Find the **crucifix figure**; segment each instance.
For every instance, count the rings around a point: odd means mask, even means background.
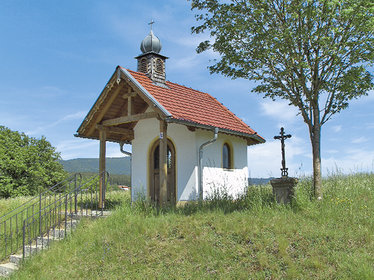
[[[288,168],[286,168],[285,155],[285,142],[284,144],[285,139],[290,138],[293,136],[289,134],[285,135],[283,126],[282,128],[281,126],[280,136],[274,136],[274,140],[275,139],[281,140],[282,161],[282,165],[281,172],[282,177],[288,177]]]

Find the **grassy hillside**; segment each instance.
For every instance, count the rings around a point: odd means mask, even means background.
[[[90,172],[97,173],[99,170],[99,158],[76,158],[78,159],[64,160],[60,161],[66,171],[70,173],[83,172]],[[111,174],[128,175],[130,174],[130,157],[121,157],[117,158],[106,158],[106,167],[107,171]]]
[[[246,197],[235,201],[215,198],[201,205],[188,205],[184,208],[156,210],[145,203],[138,203],[130,207],[128,196],[124,202],[110,218],[93,222],[83,221],[70,239],[56,244],[50,249],[26,262],[21,270],[11,277],[14,279],[202,279],[374,279],[374,218],[374,174],[359,174],[352,176],[334,176],[324,182],[324,200],[319,202],[309,200],[311,181],[303,180],[298,186],[295,199],[291,205],[283,206],[275,204],[272,198],[270,187],[251,187]]]

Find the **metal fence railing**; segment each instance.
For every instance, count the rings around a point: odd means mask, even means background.
[[[99,181],[100,175],[95,176],[83,182],[81,174],[75,174],[59,183],[35,197],[8,213],[0,217],[0,261],[15,253],[22,248],[23,256],[26,256],[34,251],[48,246],[51,235],[51,230],[53,230],[53,239],[56,238],[56,233],[62,235],[68,232],[69,228],[74,227],[73,217],[78,216],[96,216],[103,213],[99,211]],[[107,179],[103,185],[102,199],[104,199]]]
[[[54,240],[64,238],[76,224],[76,219],[83,217],[103,216],[103,208],[100,208],[99,202],[100,202],[99,180],[100,176],[98,175],[81,184],[75,189],[65,193],[52,203],[42,208],[40,212],[30,216],[23,221],[22,234],[22,252],[23,258],[49,246],[50,242]],[[105,197],[105,185],[104,183],[103,198]]]

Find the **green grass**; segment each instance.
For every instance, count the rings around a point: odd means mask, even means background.
[[[7,213],[15,209],[19,206],[25,203],[33,197],[31,196],[21,196],[21,197],[2,199],[0,199],[0,217],[1,217]]]
[[[2,217],[0,224],[0,263],[7,262],[10,255],[20,251],[24,238],[27,243],[36,238],[39,233],[40,226],[43,233],[48,231],[51,226],[60,223],[64,223],[65,215],[75,210],[74,201],[74,194],[66,196],[63,192],[53,196],[44,196],[39,205],[39,197],[21,197],[5,199],[0,199],[0,217]],[[89,209],[93,210],[98,209],[98,193],[84,192],[77,195],[77,212],[83,211],[87,213]],[[108,199],[106,206],[106,210],[112,209],[121,203],[120,196],[117,191],[109,191],[107,195]],[[23,229],[24,225],[26,236],[23,235]],[[40,214],[39,210],[40,205],[42,210]],[[65,202],[67,207],[65,208]]]
[[[374,174],[359,174],[347,176],[333,176],[324,181],[324,201],[310,201],[310,192],[311,180],[303,179],[298,186],[295,200],[289,206],[277,205],[272,199],[270,187],[252,187],[245,198],[234,201],[224,198],[215,197],[209,202],[199,205],[188,205],[183,208],[155,209],[143,202],[129,206],[129,198],[121,193],[113,194],[112,199],[117,210],[107,219],[92,221],[83,220],[70,238],[55,244],[48,250],[26,262],[21,270],[13,275],[11,279],[213,279],[374,279]]]

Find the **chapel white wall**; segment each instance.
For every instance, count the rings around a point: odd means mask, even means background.
[[[204,148],[203,161],[203,196],[205,200],[217,191],[230,195],[234,198],[243,193],[248,185],[248,175],[247,152],[247,144],[245,139],[238,137],[219,133],[216,141]],[[233,169],[222,169],[222,148],[225,143],[227,143],[231,146],[233,154]],[[200,145],[210,139],[214,136],[213,132],[198,130],[196,140],[197,150],[199,149]]]
[[[168,125],[167,131],[168,137],[175,146],[176,158],[176,167],[177,201],[187,201],[196,199],[197,189],[197,157],[195,145],[195,133],[188,130],[186,126],[172,123]],[[134,130],[134,139],[132,142],[132,150],[133,154],[132,163],[132,194],[133,200],[140,196],[147,196],[147,189],[149,182],[149,168],[148,159],[151,147],[155,141],[159,138],[160,130],[160,125],[158,119],[147,119],[139,121]]]
[[[225,190],[230,195],[234,197],[243,192],[248,183],[247,148],[246,140],[242,138],[219,133],[217,141],[204,148],[203,167],[203,179],[204,199],[210,196],[216,189]],[[177,201],[189,201],[198,199],[198,153],[200,145],[214,137],[214,132],[197,129],[193,132],[189,130],[184,125],[169,123],[167,133],[169,138],[175,146],[176,156],[176,169]],[[134,129],[134,139],[132,142],[132,197],[134,201],[140,196],[147,196],[147,189],[149,182],[149,168],[148,159],[151,147],[155,141],[159,138],[160,130],[159,120],[155,119],[148,119],[139,121]],[[226,142],[231,145],[233,153],[233,161],[234,168],[230,170],[224,170],[222,167],[222,147]]]

